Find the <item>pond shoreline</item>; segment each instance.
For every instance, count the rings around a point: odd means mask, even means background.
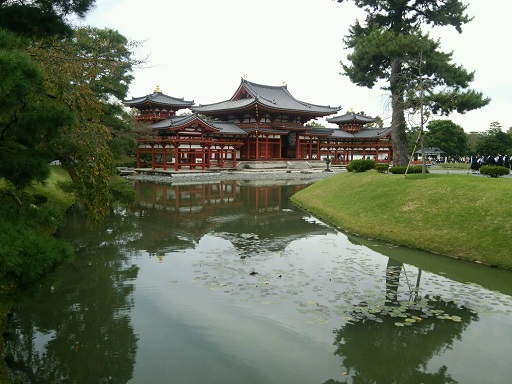
[[[186,172],[174,173],[167,175],[146,173],[124,176],[127,180],[170,184],[185,183],[199,183],[229,180],[237,180],[242,181],[251,180],[258,181],[303,180],[319,180],[327,178],[342,171],[339,170],[328,171],[322,170],[300,171],[287,171],[265,170],[247,171],[232,171],[210,172],[196,172],[190,173]]]

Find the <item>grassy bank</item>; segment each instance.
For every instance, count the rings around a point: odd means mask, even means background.
[[[27,192],[33,195],[38,194],[46,196],[49,203],[58,208],[64,213],[74,202],[74,196],[61,190],[56,185],[61,182],[71,181],[69,174],[65,169],[59,166],[53,166],[51,172],[50,176],[44,184],[38,183],[34,184],[32,187],[28,188]]]
[[[495,179],[462,175],[420,174],[404,176],[403,175],[381,174],[374,171],[363,173],[341,173],[316,183],[292,196],[292,201],[296,204],[324,221],[349,232],[406,246],[425,250],[472,261],[476,261],[506,269],[512,269],[512,256],[510,252],[510,236],[512,232],[512,180],[500,178]]]

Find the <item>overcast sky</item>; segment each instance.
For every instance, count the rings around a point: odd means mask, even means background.
[[[91,12],[83,23],[97,27],[116,29],[130,40],[143,41],[143,46],[135,51],[137,58],[149,56],[148,68],[135,70],[128,98],[151,94],[157,85],[167,95],[193,101],[197,104],[206,104],[224,101],[232,96],[244,76],[250,81],[267,85],[280,85],[285,81],[291,94],[300,100],[319,105],[341,106],[343,114],[352,109],[357,112],[363,111],[370,116],[380,116],[389,125],[391,114],[388,93],[377,88],[371,89],[356,86],[341,74],[340,60],[346,60],[347,53],[342,40],[356,19],[363,21],[366,14],[349,1],[340,4],[332,0],[146,0],[97,0],[95,10]],[[499,7],[491,6],[494,1],[471,0],[467,11],[475,19],[463,27],[463,33],[459,34],[452,28],[445,27],[431,30],[431,36],[440,38],[444,52],[454,51],[453,62],[475,73],[475,80],[470,87],[492,99],[488,106],[462,115],[455,114],[448,117],[467,131],[487,131],[492,122],[499,122],[505,132],[512,124],[512,77],[510,73],[511,48],[504,27],[508,26],[512,2],[500,2]]]

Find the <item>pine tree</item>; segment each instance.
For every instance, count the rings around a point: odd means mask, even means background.
[[[491,101],[481,93],[467,89],[474,78],[474,73],[468,71],[461,66],[452,63],[452,53],[445,53],[440,50],[440,42],[432,39],[428,33],[423,32],[422,27],[452,26],[461,34],[463,25],[472,20],[466,13],[467,6],[458,0],[354,0],[355,4],[369,12],[363,26],[357,21],[349,28],[349,33],[344,40],[346,47],[352,50],[347,57],[349,63],[342,63],[344,73],[357,85],[372,88],[380,81],[388,82],[384,88],[391,92],[392,121],[393,165],[407,165],[408,159],[405,111],[410,110],[417,110],[420,106],[435,114],[447,115],[454,111],[462,113],[485,106]],[[420,100],[417,92],[419,85],[423,86],[428,83],[424,97]],[[336,0],[341,3],[347,0]]]

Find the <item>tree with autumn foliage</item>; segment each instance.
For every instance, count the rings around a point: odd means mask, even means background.
[[[126,96],[132,77],[130,73],[137,61],[133,59],[131,49],[137,46],[117,32],[109,29],[81,28],[75,29],[71,27],[68,18],[74,16],[83,17],[94,4],[95,0],[29,0],[25,2],[0,0],[0,67],[2,75],[0,89],[0,175],[8,184],[7,193],[21,204],[15,193],[15,189],[23,189],[33,181],[44,181],[49,173],[48,163],[52,160],[60,160],[69,173],[74,183],[72,190],[87,208],[91,220],[97,222],[106,214],[110,205],[111,197],[108,181],[114,170],[112,149],[113,137],[126,141],[127,121],[121,102]]]
[[[94,0],[45,0],[21,1],[1,0],[0,6],[0,176],[6,184],[0,193],[11,196],[19,206],[21,202],[17,195],[17,190],[23,189],[33,181],[44,181],[49,173],[49,163],[54,157],[47,145],[56,137],[60,129],[74,121],[73,113],[64,104],[56,102],[54,98],[48,97],[45,86],[44,75],[40,67],[29,54],[27,49],[35,39],[41,39],[56,35],[69,35],[72,30],[66,18],[73,16],[83,17],[94,4]]]
[[[77,114],[49,92],[46,74],[30,52],[36,41],[71,35],[72,29],[68,17],[83,17],[94,4],[94,0],[0,0],[0,245],[0,279],[3,288],[1,294],[20,285],[36,281],[62,259],[71,254],[71,246],[55,238],[52,234],[62,222],[62,213],[39,198],[21,192],[34,181],[45,181],[50,171],[49,162],[55,158],[52,143],[62,135],[62,130],[77,124]],[[11,200],[5,199],[6,194]]]
[[[73,190],[79,200],[83,202],[92,221],[97,222],[103,218],[108,211],[111,201],[111,195],[109,191],[109,180],[114,171],[113,155],[109,145],[115,132],[127,128],[123,118],[124,113],[120,100],[125,99],[132,77],[130,72],[137,63],[131,50],[137,43],[130,42],[118,32],[110,29],[100,29],[87,27],[75,30],[71,36],[49,38],[38,41],[29,49],[30,55],[43,69],[47,91],[50,96],[69,108],[76,117],[75,122],[60,130],[58,137],[49,144],[55,156],[68,171],[74,183]]]
[[[342,63],[344,73],[357,85],[372,88],[381,80],[387,83],[383,88],[390,91],[392,112],[391,133],[393,149],[393,165],[407,165],[408,159],[405,112],[423,110],[428,113],[446,115],[454,111],[461,113],[483,107],[491,101],[481,93],[468,89],[475,74],[452,62],[452,54],[440,51],[440,42],[432,39],[421,27],[452,26],[461,34],[463,25],[472,20],[466,13],[467,6],[458,0],[353,0],[357,6],[366,10],[368,14],[363,25],[357,21],[349,28],[349,33],[344,40],[346,47],[352,50],[347,57],[348,63]],[[347,0],[336,0],[341,3]]]

